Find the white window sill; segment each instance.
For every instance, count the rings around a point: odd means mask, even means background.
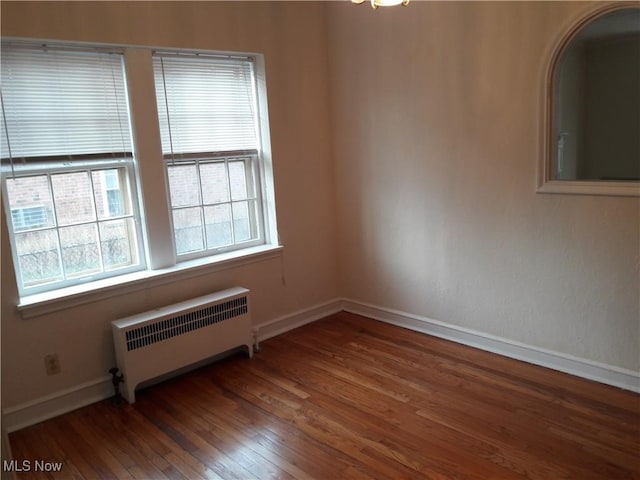
[[[24,319],[31,318],[112,297],[169,283],[176,282],[222,270],[257,262],[280,256],[283,247],[276,245],[263,245],[259,246],[200,259],[183,262],[172,267],[158,270],[147,270],[53,291],[20,298],[18,309]]]

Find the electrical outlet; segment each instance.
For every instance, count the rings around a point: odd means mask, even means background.
[[[46,375],[52,375],[59,374],[61,370],[60,362],[59,359],[58,354],[52,354],[45,356],[44,360],[45,364]]]

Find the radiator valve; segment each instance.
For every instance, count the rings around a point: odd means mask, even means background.
[[[253,349],[255,353],[260,352],[259,337],[259,332],[258,328],[253,328],[252,332],[253,334],[253,338],[254,342]]]
[[[123,398],[120,392],[119,384],[124,382],[124,377],[122,373],[118,374],[119,370],[117,367],[114,367],[109,370],[109,372],[112,376],[112,382],[114,389],[114,393],[113,402],[115,405],[119,405],[123,403]]]

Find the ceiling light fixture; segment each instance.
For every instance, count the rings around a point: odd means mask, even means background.
[[[371,5],[373,9],[376,9],[380,6],[393,6],[400,5],[407,6],[410,0],[370,0]],[[352,0],[352,3],[361,4],[367,0]]]

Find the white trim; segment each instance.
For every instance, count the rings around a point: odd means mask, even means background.
[[[550,180],[542,183],[537,190],[538,193],[573,194],[582,195],[596,195],[619,196],[640,196],[640,182],[612,182],[590,181],[570,181]]]
[[[129,119],[136,159],[135,175],[128,180],[136,184],[132,192],[137,198],[135,210],[143,220],[135,224],[142,227],[139,245],[141,258],[146,257],[147,270],[135,271],[128,269],[108,278],[85,276],[72,286],[45,291],[46,285],[31,289],[19,287],[20,300],[17,307],[23,318],[31,318],[130,292],[185,279],[276,257],[282,248],[277,242],[276,213],[269,139],[269,129],[264,62],[262,54],[246,54],[255,59],[257,100],[255,115],[262,141],[256,163],[261,188],[256,187],[256,203],[261,205],[264,246],[252,241],[236,243],[237,250],[204,256],[193,260],[183,256],[176,257],[171,221],[168,183],[166,169],[161,169],[162,174],[158,174],[157,161],[162,156],[152,59],[153,48],[146,46],[118,45],[118,51],[124,55],[126,89],[129,95]],[[238,54],[198,50],[162,49],[179,54],[210,54],[232,57]],[[35,44],[65,45],[80,48],[87,46],[98,49],[102,44],[75,42],[69,44],[46,40]],[[17,44],[33,44],[35,40],[13,39],[2,39]],[[6,189],[0,189],[7,207]],[[13,266],[19,265],[15,257]],[[13,234],[9,236],[13,244]],[[12,248],[14,257],[16,249]]]
[[[286,332],[321,319],[330,315],[338,313],[343,310],[343,301],[340,299],[336,299],[280,317],[254,326],[253,331],[259,342],[282,334]]]
[[[262,245],[258,246],[180,263],[175,266],[156,270],[148,270],[93,282],[81,285],[21,298],[18,308],[23,319],[31,318],[120,295],[150,288],[173,282],[177,282],[191,278],[279,257],[284,247],[275,245]]]
[[[100,401],[110,398],[114,393],[110,375],[91,381],[3,410],[4,424],[8,432],[13,432],[91,404]],[[259,332],[259,338],[263,340],[280,334],[303,325],[313,322],[330,315],[342,311],[342,302],[339,298],[264,322],[254,327],[254,332]]]
[[[78,385],[17,406],[4,409],[3,414],[6,428],[9,433],[55,417],[108,398],[114,394],[110,375]]]
[[[395,310],[351,300],[343,300],[343,306],[345,311],[437,337],[445,339],[493,353],[566,373],[605,384],[640,393],[640,373],[614,366],[576,357],[566,354],[545,349],[442,322],[432,319]]]
[[[346,299],[334,299],[329,301],[304,309],[255,325],[253,330],[260,341],[268,339],[342,311],[345,311],[436,337],[442,338],[483,350],[536,365],[560,371],[591,380],[640,393],[640,373],[524,344],[404,312]],[[114,394],[110,375],[3,410],[4,424],[9,433],[72,411],[96,402],[110,398]]]
[[[556,139],[554,134],[556,119],[554,118],[555,108],[556,73],[559,65],[565,54],[567,47],[585,26],[600,16],[625,8],[632,8],[634,4],[623,1],[611,1],[604,4],[594,3],[578,16],[570,20],[555,37],[554,41],[549,44],[552,48],[545,55],[545,67],[540,83],[541,87],[540,92],[541,111],[542,117],[540,135],[541,149],[538,156],[536,192],[546,194],[561,194],[611,196],[640,196],[640,181],[620,181],[554,180],[551,165],[556,146]]]

